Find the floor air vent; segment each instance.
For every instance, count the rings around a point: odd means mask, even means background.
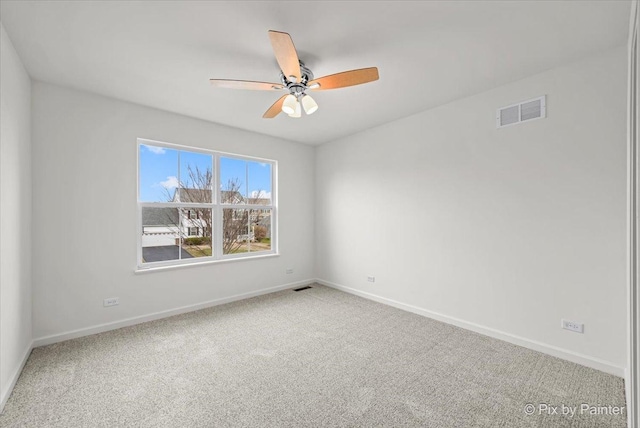
[[[306,286],[304,287],[299,288],[292,290],[295,291],[296,291],[296,292],[305,290],[313,288],[310,286]]]
[[[496,116],[496,124],[497,128],[508,126],[523,122],[546,117],[546,95],[541,97],[529,100],[498,109]]]

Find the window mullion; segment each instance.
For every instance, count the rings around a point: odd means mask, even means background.
[[[245,209],[254,209],[258,210],[265,209],[272,209],[275,207],[272,205],[262,205],[242,204],[226,204],[221,206],[225,207],[223,208]]]
[[[172,203],[150,202],[140,202],[139,205],[143,207],[168,208],[206,208],[213,208],[215,204],[209,203]]]
[[[217,153],[214,156],[216,175],[216,181],[215,192],[216,196],[215,201],[216,201],[215,210],[215,222],[214,220],[216,235],[215,233],[216,239],[212,240],[212,244],[215,240],[215,246],[214,255],[216,259],[220,259],[223,251],[223,212],[221,208],[221,180],[220,157]]]
[[[183,212],[182,208],[177,208],[178,216],[178,260],[182,260],[182,222]],[[181,200],[180,190],[182,186],[180,169],[181,163],[181,151],[177,151],[177,160],[178,164],[177,169],[178,178],[177,176],[178,185],[174,194],[174,201],[177,193],[177,198],[179,202],[183,202]]]

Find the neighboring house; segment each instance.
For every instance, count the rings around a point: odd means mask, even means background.
[[[267,232],[270,237],[271,229],[271,223],[270,219],[271,215],[271,209],[252,209],[250,212],[250,224],[255,226],[259,225],[267,228]],[[266,206],[271,204],[271,198],[248,198],[248,203],[255,205],[264,205]]]
[[[237,241],[254,241],[254,233],[253,231],[255,226],[260,226],[265,228],[267,236],[270,237],[271,235],[271,219],[270,210],[252,210],[250,216],[251,233],[246,233],[246,227],[243,233],[237,236]]]
[[[161,208],[149,207],[142,208],[142,247],[175,245],[179,245],[179,241],[180,237],[199,237],[204,236],[207,229],[208,222],[205,214],[194,209]],[[176,191],[172,200],[174,202],[178,201],[189,202],[211,202],[211,193],[197,189],[180,189],[180,192]]]
[[[146,207],[142,208],[142,247],[179,245],[179,237],[201,237],[207,235],[206,231],[211,223],[208,210],[194,209],[161,208]],[[211,203],[211,191],[191,188],[182,188],[175,191],[171,202],[206,203]],[[260,198],[244,198],[238,191],[221,191],[221,197],[224,203],[233,204],[239,204],[270,205],[270,199]],[[267,228],[268,236],[271,232],[271,209],[251,209],[250,213],[249,222],[253,227],[259,225]],[[254,239],[252,234],[238,235],[238,240]],[[237,214],[239,220],[246,215],[241,211],[233,212],[234,220]]]
[[[202,237],[208,235],[206,232],[211,223],[211,213],[206,210],[190,209],[181,209],[181,228],[184,237]],[[211,190],[192,188],[183,188],[175,190],[172,202],[203,203],[211,203]]]
[[[181,188],[175,190],[172,202],[200,203],[212,203],[211,195],[211,191],[206,189],[186,188]]]
[[[245,203],[245,199],[240,192],[236,191],[221,190],[221,202],[227,204],[240,204]]]
[[[198,237],[205,236],[205,231],[208,223],[200,217],[197,210],[193,210],[170,208],[162,208],[144,207],[142,210],[142,247],[157,246],[178,245],[180,236],[185,237]]]
[[[178,210],[174,208],[164,208],[142,207],[142,247],[177,245],[177,239],[180,236],[178,228],[179,221]]]
[[[256,225],[261,226],[266,228],[267,233],[267,237],[271,237],[271,216],[269,215],[262,218],[256,222]]]

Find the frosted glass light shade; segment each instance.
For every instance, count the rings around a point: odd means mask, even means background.
[[[305,95],[302,99],[302,104],[307,115],[310,115],[317,111],[318,107],[317,103],[315,101],[311,96],[307,95]]]
[[[302,109],[300,103],[296,101],[295,106],[294,113],[293,113],[288,116],[295,118],[300,118]]]
[[[290,115],[295,113],[295,109],[297,104],[299,104],[297,101],[296,97],[293,95],[289,94],[285,99],[282,106],[282,111],[287,114]]]

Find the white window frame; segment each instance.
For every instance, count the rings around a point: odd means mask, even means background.
[[[278,255],[277,235],[277,161],[269,159],[211,150],[141,138],[137,138],[136,157],[137,184],[136,188],[137,214],[137,270],[147,270],[156,268],[208,263],[215,263],[234,260],[261,258],[270,255]],[[140,149],[141,145],[148,145],[183,151],[212,155],[213,186],[212,203],[156,202],[140,202]],[[192,258],[142,263],[142,237],[143,233],[142,212],[142,207],[188,209],[212,209],[213,220],[212,255]],[[255,162],[266,163],[271,166],[271,205],[245,204],[222,204],[221,199],[220,176],[220,157],[237,159]],[[223,211],[227,208],[253,210],[271,210],[271,250],[230,254],[223,255]],[[182,216],[178,214],[179,221],[178,230],[182,231]],[[180,159],[178,153],[178,177],[180,177]]]

